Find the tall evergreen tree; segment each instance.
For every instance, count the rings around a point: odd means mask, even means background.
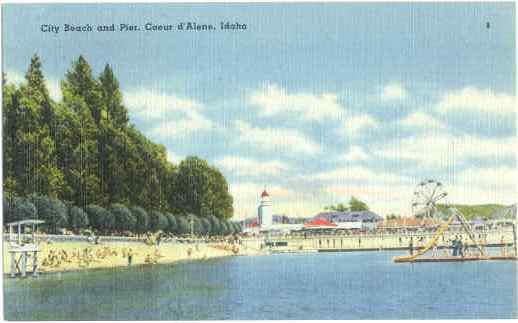
[[[45,79],[42,72],[41,67],[41,62],[39,56],[35,54],[31,59],[31,62],[28,70],[25,75],[25,79],[27,83],[26,91],[26,95],[36,102],[39,106],[43,106],[44,103],[50,101],[49,93],[45,83]]]
[[[14,94],[11,101],[11,109],[7,113],[10,124],[9,136],[13,136],[11,140],[12,147],[11,156],[14,167],[15,176],[19,179],[17,190],[19,194],[26,195],[32,193],[37,193],[56,198],[64,186],[64,177],[56,163],[56,147],[54,139],[51,135],[51,123],[53,116],[53,103],[50,97],[42,71],[39,57],[34,55],[19,91]]]
[[[17,118],[19,114],[18,94],[15,87],[7,82],[4,75],[3,81],[2,122],[3,134],[2,138],[3,148],[3,182],[4,198],[7,197],[8,205],[13,205],[13,200],[19,189],[19,174],[16,173],[15,161],[18,159],[16,155],[18,144],[18,140],[16,136],[17,126]]]
[[[120,167],[121,162],[124,158],[123,150],[120,149],[120,140],[118,140],[123,134],[128,124],[128,113],[122,101],[122,94],[119,87],[119,83],[112,71],[111,67],[107,64],[104,69],[99,78],[100,92],[102,104],[101,120],[99,124],[98,135],[99,171],[99,176],[102,194],[107,197],[109,203],[116,202],[127,202],[127,199],[121,198],[120,190],[125,188],[119,179],[123,179]]]
[[[89,66],[87,70],[80,61],[73,65],[73,70],[68,72],[65,79],[62,83],[63,101],[63,110],[62,126],[59,130],[63,137],[62,150],[63,155],[60,161],[66,169],[68,182],[71,189],[71,195],[70,197],[74,204],[84,209],[89,204],[96,204],[107,205],[99,202],[101,198],[99,180],[97,176],[98,168],[97,135],[97,127],[85,97],[91,95],[80,89],[88,87],[87,85],[82,85],[80,81],[90,84],[89,77],[80,74],[86,69],[89,73]]]
[[[122,100],[122,94],[119,87],[119,83],[114,74],[110,66],[107,63],[99,78],[101,89],[101,94],[102,100],[106,113],[106,118],[111,121],[112,125],[117,128],[123,128],[127,126],[129,119],[127,110],[124,106]]]
[[[77,61],[73,62],[72,67],[65,75],[65,82],[62,83],[63,91],[68,93],[74,97],[82,99],[90,111],[95,124],[98,125],[101,119],[102,108],[103,108],[101,97],[101,89],[99,83],[93,76],[92,71],[90,66],[83,56],[79,56]]]

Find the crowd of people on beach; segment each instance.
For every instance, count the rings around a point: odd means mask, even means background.
[[[215,245],[212,247],[217,249],[229,251],[237,255],[239,253],[239,249],[240,250],[238,245],[233,243],[226,243],[224,244]]]
[[[44,245],[47,252],[42,253],[44,256],[40,264],[43,269],[58,269],[67,266],[78,267],[82,268],[89,267],[96,263],[100,263],[114,257],[121,257],[127,260],[128,267],[135,263],[136,251],[130,247],[115,247],[106,241],[101,241],[97,236],[91,236],[86,240],[92,245],[81,248],[75,248],[71,251],[64,248],[56,248],[52,240],[47,239]],[[155,247],[143,254],[143,264],[157,264],[161,258],[165,257],[160,251],[160,245],[164,243],[189,243],[186,253],[187,259],[195,256],[200,250],[200,243],[208,242],[210,247],[221,250],[229,251],[236,255],[240,252],[238,244],[240,240],[234,237],[221,238],[217,239],[211,238],[203,239],[197,238],[183,241],[179,241],[177,237],[158,233],[159,234],[149,234],[145,236],[143,243],[150,247]],[[208,255],[204,254],[201,258],[206,259]]]
[[[108,257],[115,256],[119,253],[116,248],[112,248],[108,246],[103,246],[105,247],[95,249],[91,247],[82,248],[76,248],[72,251],[68,252],[62,248],[56,250],[51,248],[41,263],[42,267],[58,268],[62,265],[76,263],[80,267],[88,267],[92,263],[101,261]]]

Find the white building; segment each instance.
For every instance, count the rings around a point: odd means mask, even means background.
[[[272,203],[269,194],[264,190],[261,195],[261,200],[258,209],[258,223],[260,227],[261,230],[265,230],[270,228],[272,225]]]

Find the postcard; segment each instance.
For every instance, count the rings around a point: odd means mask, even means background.
[[[518,319],[516,207],[516,11],[514,2],[366,2],[266,3],[164,3],[2,4],[2,75],[3,319],[11,321],[188,320]]]

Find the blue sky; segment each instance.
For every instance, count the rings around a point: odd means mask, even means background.
[[[443,3],[437,4],[373,3],[323,4],[270,4],[84,5],[8,5],[3,7],[3,68],[12,82],[21,82],[31,56],[36,53],[42,58],[44,71],[54,98],[60,98],[59,82],[74,59],[84,55],[98,74],[107,62],[112,65],[123,89],[131,120],[144,134],[167,147],[170,161],[177,162],[187,155],[199,155],[220,168],[227,178],[235,200],[236,218],[255,216],[258,195],[265,186],[271,192],[275,212],[296,216],[310,216],[328,204],[347,201],[352,194],[368,202],[372,209],[383,215],[392,211],[408,216],[414,185],[424,178],[434,178],[446,183],[452,201],[460,203],[515,202],[516,191],[513,179],[516,172],[515,47],[515,9],[512,3]],[[157,24],[175,24],[189,21],[218,25],[220,21],[247,23],[247,31],[184,32],[40,33],[41,24]]]

